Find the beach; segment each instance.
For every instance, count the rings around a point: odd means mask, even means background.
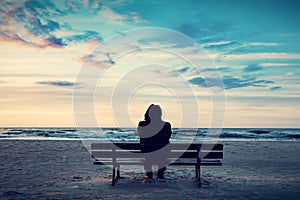
[[[300,147],[300,141],[221,141],[224,145],[224,153],[223,166],[213,166],[201,167],[202,188],[200,188],[195,184],[194,175],[194,167],[176,166],[168,167],[163,181],[144,182],[144,175],[142,166],[136,166],[132,169],[121,173],[122,177],[113,188],[110,184],[112,171],[110,167],[93,165],[90,155],[80,140],[0,140],[0,199],[127,199],[246,199],[300,199],[300,161],[299,157]]]

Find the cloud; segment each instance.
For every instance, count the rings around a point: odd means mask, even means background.
[[[86,41],[91,40],[102,41],[102,39],[99,34],[98,32],[92,31],[85,31],[82,33],[78,34],[67,37],[66,38],[65,40],[70,42],[75,41],[75,42],[80,41]]]
[[[55,86],[64,87],[72,87],[76,85],[78,85],[78,83],[66,81],[40,81],[35,83],[38,83],[36,84],[47,85]]]
[[[281,44],[273,42],[274,43],[262,42],[248,42],[242,41],[246,39],[242,37],[239,36],[241,35],[235,34],[237,35],[231,39],[235,38],[234,39],[234,40],[230,40],[230,37],[225,40],[225,38],[219,37],[219,38],[223,40],[217,41],[209,41],[203,44],[204,48],[208,50],[215,50],[224,52],[224,56],[231,55],[249,54],[252,53],[260,53],[271,52],[276,51],[276,52],[280,51],[280,46]],[[239,41],[235,41],[238,39],[239,39]]]
[[[200,77],[195,77],[197,78],[193,78],[188,81],[191,83],[197,85],[204,88],[219,87],[217,88],[231,89],[226,86],[226,82],[223,81],[225,80],[222,80],[214,78],[206,78],[204,79]],[[224,82],[224,86],[223,84]]]
[[[271,42],[273,43],[269,42],[246,42],[245,45],[248,46],[278,46],[281,44],[273,42]]]
[[[102,7],[102,2],[97,0],[67,0],[67,6],[69,9],[69,11],[78,12],[80,10],[87,10],[91,11],[95,13],[101,9]]]
[[[188,72],[187,71],[191,68],[189,67],[185,67],[183,68],[182,68],[178,70],[176,70],[180,73]]]
[[[139,16],[134,12],[130,12],[127,14],[121,14],[117,12],[106,6],[103,6],[101,10],[100,10],[98,14],[100,18],[104,20],[108,23],[111,24],[122,25],[127,22],[130,21],[136,22],[140,22],[141,21]]]
[[[218,41],[220,41],[221,35],[228,34],[229,34],[232,29],[231,23],[227,21],[224,21],[216,20],[210,17],[208,17],[199,12],[200,13],[195,13],[196,17],[190,19],[190,21],[186,21],[181,23],[176,29],[177,30],[193,38],[199,38],[199,36],[209,36],[212,38],[218,38]]]
[[[218,41],[216,42],[208,42],[203,44],[203,47],[206,49],[216,49],[220,50],[225,49],[231,49],[241,44],[239,42],[231,41]]]
[[[62,24],[59,20],[65,16],[67,12],[58,8],[52,1],[47,1],[29,0],[22,3],[14,2],[13,3],[4,0],[0,2],[0,7],[3,7],[7,9],[0,9],[0,15],[2,19],[0,22],[1,29],[0,34],[0,39],[19,42],[28,45],[41,48],[52,47],[63,47],[68,45],[72,42],[80,42],[90,40],[103,41],[98,32],[87,30],[76,30],[66,23]],[[58,32],[69,32],[69,36],[59,36]]]
[[[292,63],[260,63],[260,66],[267,67],[289,67],[296,66],[300,66],[300,64]]]
[[[52,2],[48,1],[43,2],[35,0],[30,1],[26,1],[22,4],[14,3],[9,3],[6,1],[1,1],[1,7],[3,6],[7,8],[7,10],[1,10],[1,15],[4,19],[0,21],[1,28],[0,37],[7,40],[13,40],[28,44],[32,46],[42,47],[49,46],[63,46],[61,39],[57,38],[50,32],[59,28],[59,24],[54,21],[49,19],[49,17],[57,15],[61,13],[55,6]]]
[[[206,68],[200,71],[203,73],[206,72],[213,72],[220,71],[224,71],[224,72],[229,70],[229,68],[222,67],[220,68]]]
[[[108,53],[97,51],[96,53],[88,54],[80,58],[79,61],[88,65],[92,66],[101,67],[105,67],[110,64],[112,64],[112,65],[116,63],[115,58],[113,58],[110,56],[113,55],[115,57],[116,53],[110,52],[106,52]]]
[[[293,72],[288,71],[285,75],[284,73],[284,77],[288,77],[289,78],[294,76],[296,74]]]
[[[263,69],[262,67],[257,64],[252,64],[248,65],[247,67],[245,67],[243,71],[246,72],[250,72],[259,71]]]
[[[276,86],[269,89],[273,91],[274,91],[282,89],[282,87],[280,86]]]
[[[231,54],[223,55],[222,58],[224,60],[260,60],[277,59],[275,60],[284,59],[300,59],[300,54],[298,53],[248,53],[244,54]]]
[[[254,78],[244,80],[242,79],[231,77],[222,78],[225,85],[225,88],[228,89],[240,88],[252,86],[257,87],[264,87],[268,84],[273,83],[273,81],[261,80],[257,80]]]
[[[263,80],[258,80],[254,78],[245,79],[245,80],[239,78],[231,77],[223,77],[222,80],[224,84],[225,89],[229,89],[242,88],[251,86],[256,87],[264,87],[268,85],[269,84],[273,83],[273,81]],[[196,77],[191,79],[190,78],[189,82],[195,85],[206,88],[209,87],[217,87],[222,88],[221,80],[214,78],[208,78],[204,79],[200,77]]]

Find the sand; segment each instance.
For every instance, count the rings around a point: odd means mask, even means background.
[[[136,166],[132,169],[122,172],[123,177],[114,187],[110,185],[111,170],[109,167],[93,165],[89,153],[80,141],[56,141],[22,140],[0,140],[0,199],[300,199],[300,141],[256,141],[240,142],[232,141],[224,142],[224,155],[223,166],[214,167],[210,166],[201,168],[202,174],[202,188],[198,188],[194,180],[194,167],[176,166],[168,167],[166,174],[166,180],[162,181],[144,182],[142,166]]]

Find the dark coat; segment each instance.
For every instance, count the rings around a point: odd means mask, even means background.
[[[168,122],[164,122],[164,124],[162,128],[155,134],[156,133],[149,132],[153,129],[149,128],[148,129],[149,125],[150,124],[145,121],[140,121],[138,127],[138,133],[140,137],[140,143],[142,146],[145,145],[147,146],[147,149],[143,148],[145,149],[142,148],[142,152],[145,152],[154,151],[163,147],[168,144],[171,137],[172,132],[171,129],[171,124]]]

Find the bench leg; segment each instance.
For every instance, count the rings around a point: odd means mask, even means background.
[[[120,165],[118,165],[117,170],[117,178],[115,179],[121,178],[120,173]]]
[[[115,168],[113,168],[112,181],[112,186],[114,186],[116,181],[115,176],[115,170],[116,172]]]
[[[200,188],[201,186],[201,177],[200,164],[198,167],[198,175],[199,173],[198,182],[199,180],[198,184]]]
[[[114,186],[116,182],[120,177],[120,168],[119,167],[115,167],[113,168],[112,181],[112,186]]]
[[[195,178],[197,179],[199,187],[201,187],[201,182],[200,169],[200,165],[195,165],[195,170],[196,174]]]

